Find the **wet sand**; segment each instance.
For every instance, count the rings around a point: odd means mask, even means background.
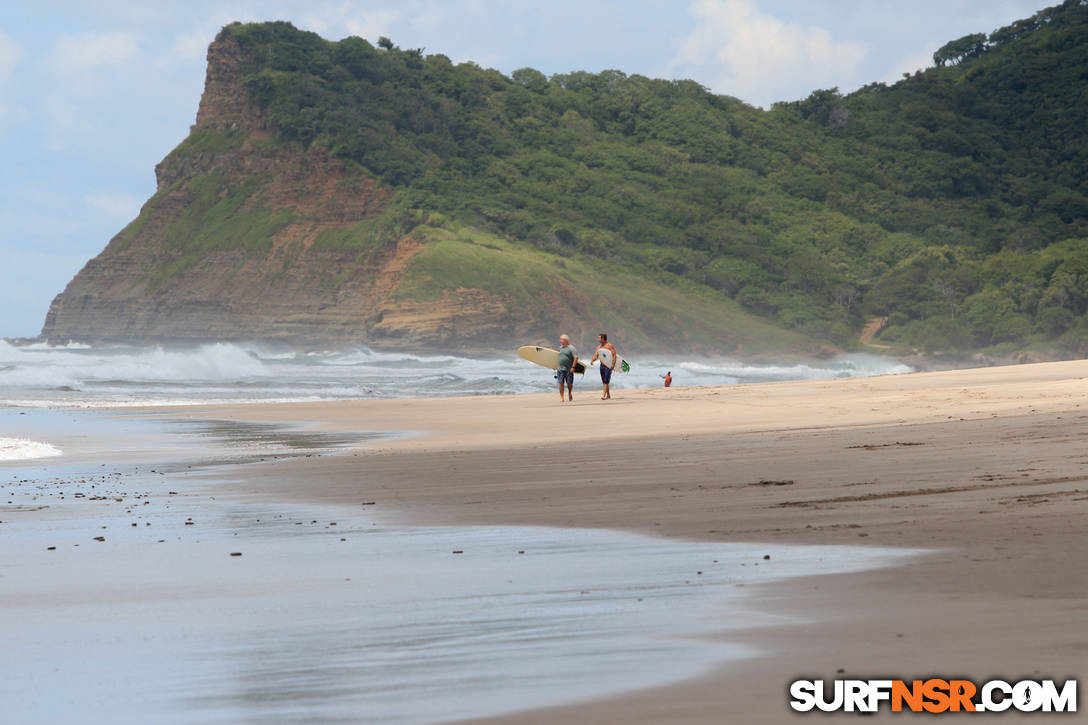
[[[787,704],[787,684],[796,678],[961,676],[972,680],[1083,677],[1088,669],[1088,525],[1088,361],[844,380],[643,391],[616,390],[616,399],[604,404],[592,389],[577,391],[573,406],[547,395],[254,406],[210,409],[198,414],[247,420],[314,421],[331,430],[413,431],[417,434],[343,455],[256,466],[236,486],[269,498],[351,506],[372,505],[404,523],[515,524],[610,528],[706,541],[847,544],[936,548],[940,551],[893,569],[772,584],[758,591],[768,610],[807,617],[808,623],[724,634],[724,639],[761,646],[767,654],[685,683],[587,703],[491,718],[491,723],[614,722],[651,723],[781,722],[795,719]],[[1004,714],[1003,723],[1041,717]]]
[[[603,697],[607,694],[681,682],[756,651],[752,646],[716,640],[724,625],[738,631],[792,620],[752,608],[762,600],[746,594],[771,581],[891,566],[919,550],[857,546],[822,547],[667,540],[604,528],[386,525],[387,507],[286,502],[236,486],[254,478],[249,465],[332,452],[349,440],[364,446],[365,434],[306,432],[298,426],[223,420],[163,420],[157,416],[48,413],[33,422],[41,432],[77,448],[57,461],[0,464],[0,544],[0,615],[0,698],[8,722],[211,723],[278,722],[427,723]]]

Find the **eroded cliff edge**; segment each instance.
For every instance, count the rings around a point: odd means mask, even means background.
[[[281,340],[295,344],[363,343],[386,337],[412,344],[441,343],[442,328],[453,326],[470,310],[459,308],[417,315],[418,320],[382,325],[385,314],[406,318],[389,299],[411,258],[423,246],[410,236],[379,239],[367,250],[321,243],[321,233],[344,231],[375,218],[384,211],[391,194],[373,179],[331,157],[319,146],[306,151],[295,145],[277,143],[241,85],[242,50],[232,38],[222,37],[209,47],[206,85],[190,137],[156,167],[157,191],[141,211],[140,217],[110,241],[105,250],[87,264],[52,303],[42,333],[46,338],[103,341]],[[484,315],[472,310],[475,334],[491,335]]]
[[[468,350],[509,349],[518,343],[551,340],[560,329],[585,336],[604,326],[637,344],[671,343],[706,349],[757,348],[750,333],[713,333],[728,326],[715,312],[705,314],[682,294],[621,273],[596,286],[597,269],[511,243],[395,202],[397,193],[356,165],[333,157],[323,145],[283,142],[243,84],[247,51],[226,31],[209,48],[205,88],[190,136],[156,167],[157,190],[135,219],[83,268],[51,304],[41,335],[50,341],[131,342],[266,341],[308,347],[364,344],[384,348]],[[796,350],[819,349],[802,338],[752,320],[761,338]]]

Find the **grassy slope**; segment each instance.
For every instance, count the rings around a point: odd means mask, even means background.
[[[448,292],[463,288],[485,290],[506,300],[512,318],[537,310],[544,304],[574,304],[583,318],[596,321],[603,329],[623,331],[625,344],[635,348],[659,347],[663,341],[695,347],[756,351],[797,350],[812,345],[804,336],[778,328],[742,310],[736,303],[711,290],[670,274],[656,280],[619,265],[589,258],[566,258],[471,228],[453,224],[452,229],[427,226],[416,227],[412,234],[427,244],[414,259],[393,295],[393,299],[431,301],[439,300]]]

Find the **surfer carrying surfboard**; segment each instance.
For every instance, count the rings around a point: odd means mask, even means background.
[[[567,401],[572,401],[574,374],[573,370],[578,361],[576,349],[570,343],[570,339],[565,333],[559,337],[560,347],[558,352],[557,375],[560,399],[564,400],[564,385],[567,389]]]
[[[600,358],[600,374],[603,387],[602,400],[606,400],[611,398],[610,391],[610,383],[611,377],[618,359],[618,355],[613,345],[608,342],[608,338],[606,333],[599,333],[598,338],[599,344],[590,363],[591,365]]]

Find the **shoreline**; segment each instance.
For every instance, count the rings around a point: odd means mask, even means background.
[[[350,692],[363,682],[380,692],[372,678],[353,681],[354,651],[365,642],[369,656],[395,661],[402,646],[416,650],[424,641],[453,657],[473,657],[474,669],[458,669],[468,685],[490,670],[496,693],[516,692],[538,707],[550,703],[549,688],[533,685],[535,677],[561,678],[583,698],[694,677],[751,649],[710,639],[707,624],[724,610],[747,620],[753,613],[734,588],[738,577],[752,586],[818,569],[835,571],[875,565],[898,554],[847,549],[852,560],[832,559],[817,549],[672,543],[601,529],[573,530],[535,527],[387,526],[369,510],[330,504],[287,504],[222,482],[260,479],[245,463],[212,456],[202,463],[143,456],[107,463],[98,474],[98,460],[65,466],[67,475],[33,475],[8,493],[4,531],[18,545],[0,572],[8,592],[3,608],[14,650],[25,655],[4,662],[7,705],[27,719],[71,720],[85,692],[81,683],[103,678],[90,711],[119,723],[153,720],[163,699],[235,707],[253,717],[261,704],[234,698],[231,687],[195,695],[194,671],[179,667],[165,680],[159,664],[171,658],[154,643],[173,642],[170,654],[197,662],[228,684],[230,666],[262,671],[260,651],[273,655],[280,640],[294,651],[305,632],[292,624],[315,606],[339,615],[321,619],[332,632],[353,631],[353,640],[335,646],[319,625],[303,667],[317,689],[295,695],[325,713],[319,692]],[[445,695],[447,709],[432,709],[434,723],[443,714],[512,711],[523,701],[507,695],[504,707],[478,689],[471,708],[450,699],[448,669],[436,683],[430,679],[442,656],[422,673],[401,669],[386,676],[387,694],[377,698],[390,717],[399,711],[394,693],[408,689]],[[460,590],[407,599],[376,632],[364,623],[383,617],[380,597],[352,601],[352,591],[399,595],[367,583],[376,565],[385,572],[377,577],[465,580]],[[291,685],[299,666],[280,667],[273,662],[246,689],[271,694]],[[223,444],[252,437],[252,425],[218,421],[203,427],[200,440]],[[135,649],[152,674],[124,669]],[[175,642],[198,611],[203,637],[194,632]],[[121,715],[129,696],[136,696],[149,710],[129,709]],[[53,690],[80,694],[50,705]],[[565,658],[577,655],[582,666],[576,679]],[[486,608],[465,618],[464,599]],[[402,605],[417,612],[407,624],[399,622]],[[63,653],[77,646],[85,655],[76,661]],[[769,548],[774,567],[756,562]],[[124,678],[123,695],[108,683]],[[449,557],[450,548],[464,548],[464,557]],[[160,420],[144,419],[144,426],[163,428]],[[199,653],[212,649],[220,654],[208,661]],[[309,448],[299,447],[292,460],[299,461]],[[261,616],[269,609],[295,615]],[[417,614],[429,602],[431,618]],[[689,616],[673,618],[677,605]],[[404,559],[405,543],[416,553]],[[298,573],[283,578],[281,567]],[[520,655],[529,644],[534,657]],[[501,669],[490,660],[505,657]]]
[[[835,677],[961,675],[970,679],[1083,676],[1088,643],[1076,634],[1088,628],[1088,575],[1080,554],[1088,549],[1088,459],[1079,449],[1088,432],[1088,361],[841,380],[625,392],[610,404],[591,399],[564,408],[548,395],[426,400],[397,400],[205,409],[198,414],[262,420],[308,419],[328,429],[403,430],[426,419],[430,434],[384,442],[373,448],[319,459],[280,462],[245,478],[250,490],[276,499],[353,505],[372,500],[407,523],[539,525],[619,529],[703,541],[857,544],[941,550],[891,569],[773,585],[760,593],[785,610],[818,615],[819,622],[725,637],[730,641],[750,641],[769,648],[766,656],[677,685],[573,705],[488,718],[487,723],[602,722],[720,722],[726,715],[768,724],[792,719],[785,692],[789,682],[804,674]],[[529,432],[517,424],[529,416],[541,424]]]
[[[728,621],[710,639],[760,649],[762,654],[678,683],[571,704],[466,721],[514,724],[568,722],[776,723],[794,719],[787,706],[787,683],[798,678],[962,676],[970,680],[1083,677],[1088,641],[1088,575],[1080,556],[1088,547],[1088,456],[1080,450],[1088,432],[1088,360],[1017,367],[723,387],[621,390],[610,404],[585,390],[573,405],[559,404],[552,394],[168,408],[126,409],[123,416],[211,422],[304,424],[308,433],[402,434],[320,456],[286,459],[191,475],[226,482],[220,493],[270,505],[331,505],[405,526],[538,526],[629,531],[675,541],[767,544],[830,544],[930,550],[889,568],[749,585],[750,603],[794,619],[794,623],[739,629]]]
[[[1066,361],[1053,363],[832,379],[663,388],[617,389],[613,401],[601,402],[595,390],[576,389],[574,404],[557,404],[554,392],[437,398],[406,398],[132,408],[126,410],[195,418],[224,417],[257,422],[290,423],[305,421],[327,431],[395,432],[401,437],[380,447],[364,449],[365,454],[417,451],[470,450],[684,435],[723,434],[931,423],[1069,411],[1088,406],[1084,392],[1088,361]]]

